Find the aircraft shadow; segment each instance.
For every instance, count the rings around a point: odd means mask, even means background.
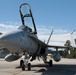
[[[42,73],[41,75],[76,75],[76,65],[71,65],[65,64],[67,65],[63,64],[59,65],[60,64],[56,64],[54,65],[52,66],[54,67],[46,67],[47,70]]]
[[[53,67],[49,67],[49,65],[47,64],[35,64],[37,65],[32,65],[31,68],[34,68],[30,71],[35,71],[35,73],[40,73],[38,72],[43,73],[40,75],[76,75],[76,65],[71,65],[65,64],[67,65],[63,64],[54,64]],[[17,67],[15,68],[22,68],[19,66]],[[26,71],[27,71],[27,70],[26,69]]]

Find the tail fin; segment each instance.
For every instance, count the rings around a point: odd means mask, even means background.
[[[51,33],[48,39],[47,44],[49,44],[50,39],[53,33],[54,29],[52,29]]]
[[[72,46],[76,46],[76,37],[75,36],[76,34],[74,29],[72,33],[71,31],[71,44]]]
[[[72,37],[71,42],[71,46],[76,46],[76,38],[74,37]]]

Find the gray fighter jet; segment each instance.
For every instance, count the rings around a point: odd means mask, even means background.
[[[10,51],[10,55],[9,53],[5,58],[5,60],[10,62],[13,61],[17,60],[18,59],[22,56],[23,56],[23,60],[20,61],[20,65],[22,68],[22,70],[25,70],[25,68],[28,68],[28,70],[31,70],[31,63],[29,63],[29,60],[32,61],[36,59],[36,58],[40,59],[38,58],[41,57],[43,59],[44,63],[48,63],[50,65],[48,66],[52,66],[53,65],[52,60],[49,60],[49,62],[47,62],[47,57],[49,50],[50,52],[52,51],[47,48],[51,47],[49,48],[55,48],[56,50],[56,52],[54,56],[53,55],[54,60],[58,62],[59,61],[61,60],[61,57],[59,53],[58,52],[58,48],[67,48],[69,47],[62,46],[58,46],[48,45],[49,42],[52,34],[54,32],[52,31],[51,33],[47,42],[48,43],[42,42],[42,41],[38,39],[37,34],[36,26],[34,20],[31,9],[30,5],[26,3],[23,3],[19,8],[21,18],[22,22],[22,24],[18,29],[11,32],[9,30],[9,33],[3,34],[0,36],[0,46],[2,46]],[[31,26],[32,24],[32,28]]]

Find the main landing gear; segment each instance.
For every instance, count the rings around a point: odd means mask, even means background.
[[[53,61],[51,59],[48,63],[51,68],[53,65]]]
[[[20,67],[21,67],[23,71],[27,68],[29,70],[31,70],[31,63],[29,63],[29,57],[30,59],[29,54],[25,54],[25,55],[20,62]]]
[[[47,61],[47,57],[46,56],[42,58],[44,62],[44,63],[48,63],[49,65],[49,67],[52,67],[53,65],[53,61],[51,59],[49,62]]]

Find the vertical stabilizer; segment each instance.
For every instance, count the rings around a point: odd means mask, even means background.
[[[47,44],[49,44],[50,39],[53,33],[53,28],[51,32],[51,33],[48,39]]]

